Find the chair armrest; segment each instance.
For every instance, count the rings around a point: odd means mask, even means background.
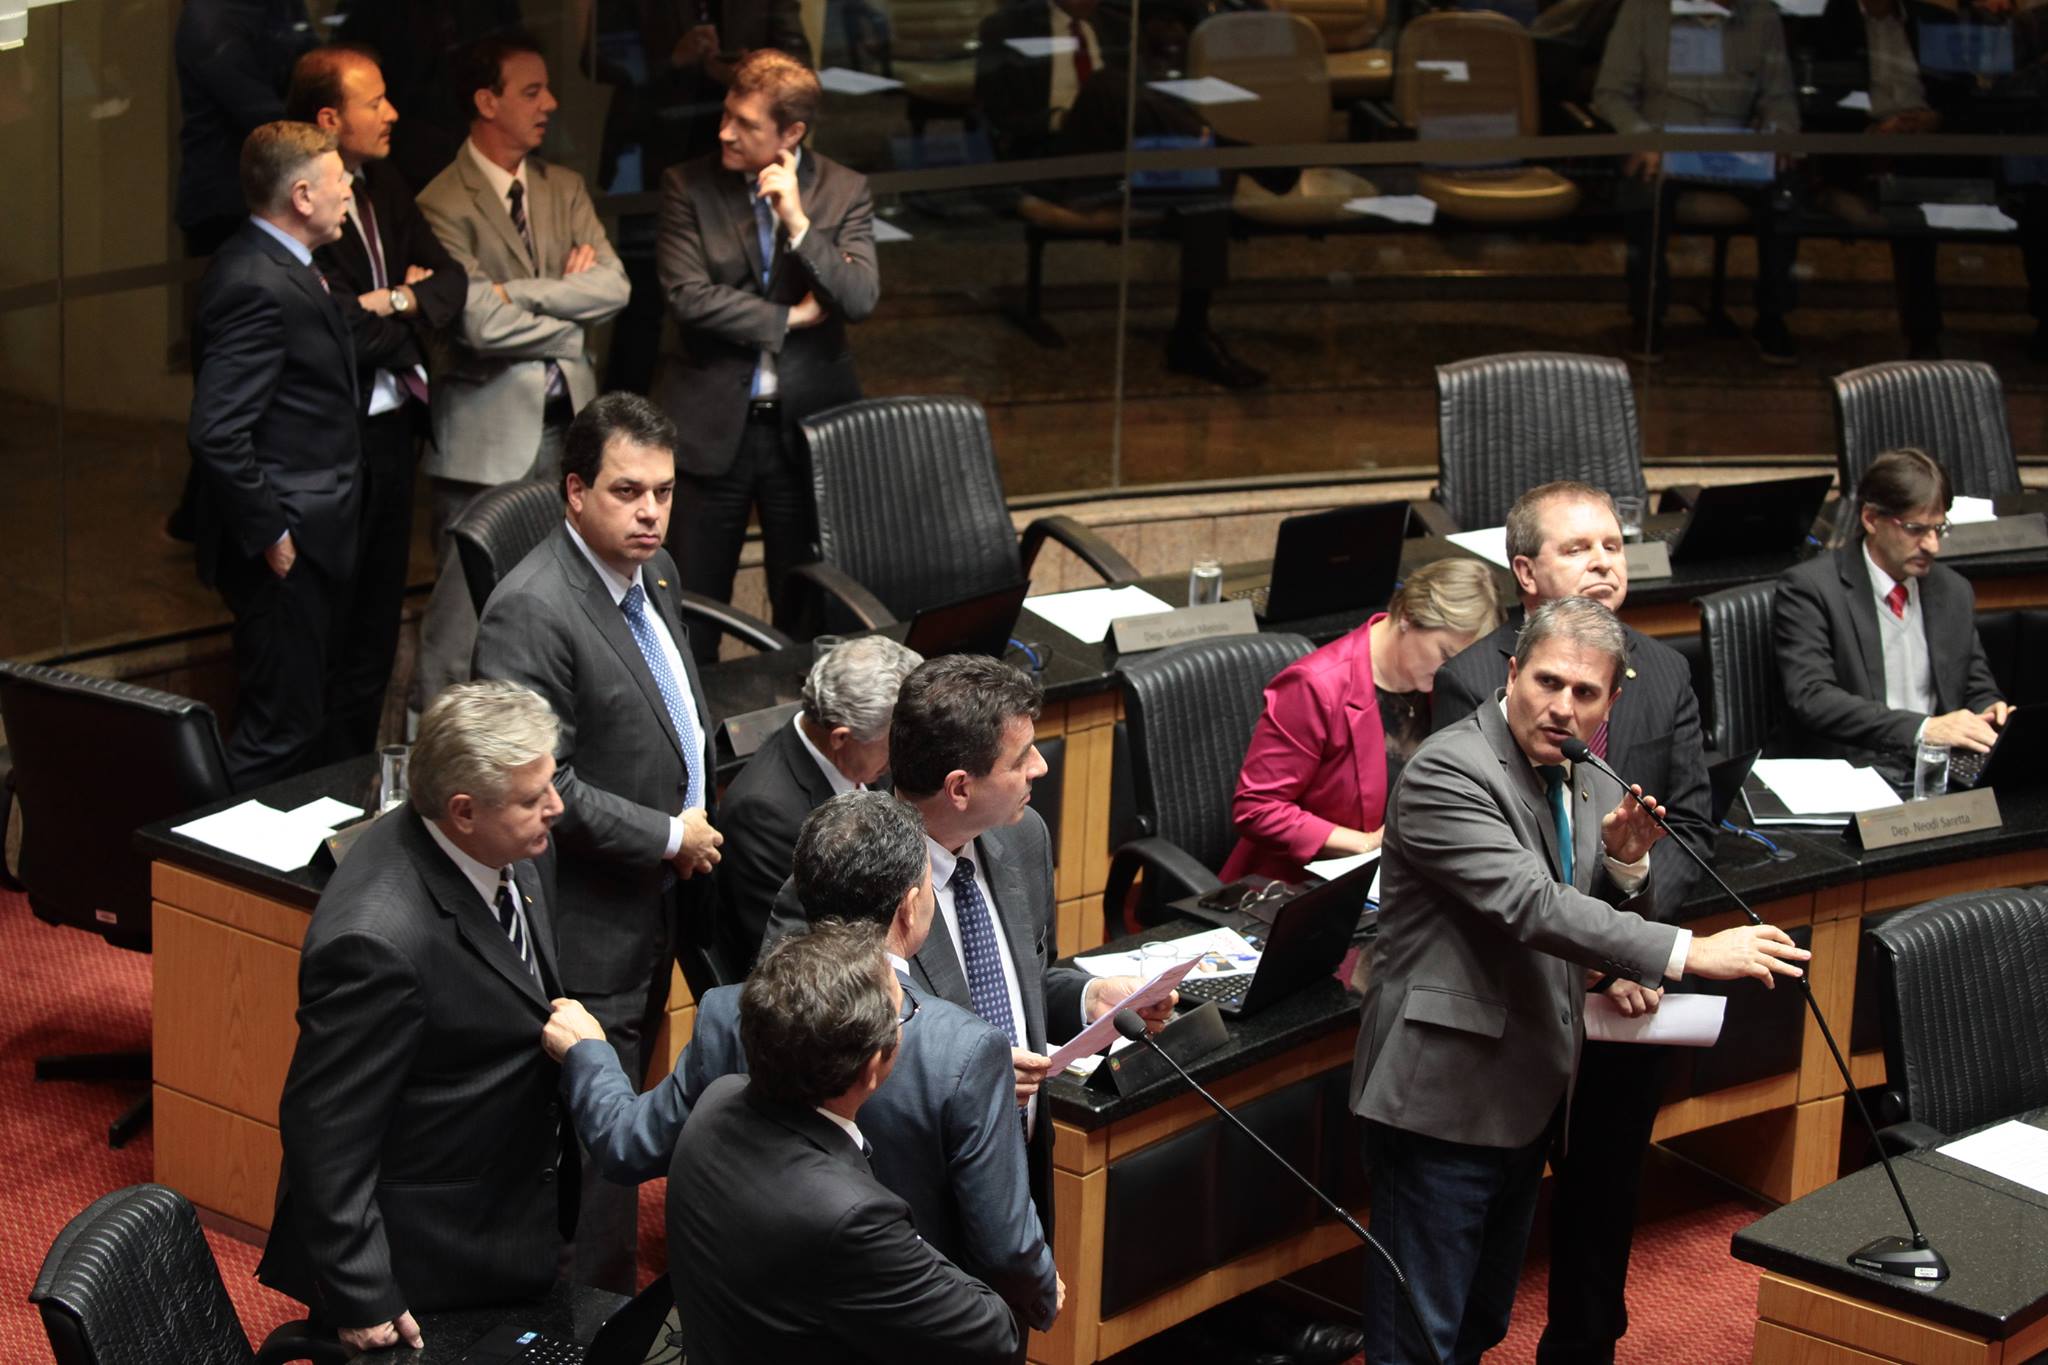
[[[1157,897],[1167,901],[1208,894],[1223,885],[1213,872],[1180,847],[1163,838],[1150,835],[1124,844],[1115,849],[1103,892],[1104,920],[1109,939],[1122,935],[1122,905],[1140,871],[1152,880]]]
[[[0,784],[0,887],[12,892],[25,893],[27,889],[13,874],[6,862],[5,844],[14,802],[15,776],[11,766],[4,779]]]
[[[1879,1144],[1887,1156],[1896,1157],[1933,1147],[1948,1140],[1948,1136],[1926,1124],[1910,1120],[1879,1129],[1877,1136]]]
[[[771,625],[747,612],[715,599],[686,590],[678,590],[679,609],[685,618],[700,618],[739,638],[756,650],[765,653],[789,647],[795,642]]]
[[[1106,581],[1112,584],[1130,583],[1142,577],[1136,567],[1096,532],[1066,514],[1037,518],[1027,526],[1020,540],[1020,555],[1027,578],[1038,552],[1047,538],[1058,541],[1083,561]]]
[[[268,1335],[255,1356],[255,1365],[283,1365],[287,1362],[310,1362],[314,1365],[343,1365],[354,1357],[354,1352],[333,1336],[313,1328],[309,1320],[301,1319],[282,1324]]]
[[[1402,122],[1388,103],[1382,100],[1361,100],[1356,107],[1360,114],[1359,125],[1364,139],[1373,141],[1416,140],[1416,130]]]
[[[882,629],[896,623],[896,618],[879,598],[836,566],[824,561],[813,561],[792,567],[788,573],[784,589],[785,594],[795,590],[797,583],[806,582],[815,586],[837,601],[856,617],[863,629]]]
[[[1433,498],[1410,501],[1411,525],[1419,523],[1432,535],[1447,536],[1462,529],[1443,505]]]

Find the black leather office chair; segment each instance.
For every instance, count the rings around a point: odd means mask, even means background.
[[[2021,486],[2008,425],[2005,399],[1997,372],[1979,361],[1907,361],[1881,363],[1845,372],[1831,380],[1838,437],[1838,473],[1844,501],[1852,501],[1861,476],[1880,453],[1900,447],[1918,447],[1934,457],[1947,469],[1955,495],[1987,498],[2018,491]]]
[[[28,1297],[40,1311],[56,1365],[273,1365],[296,1361],[341,1365],[353,1354],[337,1340],[312,1337],[305,1321],[288,1322],[270,1335],[260,1351],[252,1351],[190,1203],[176,1192],[160,1185],[142,1184],[106,1194],[71,1220],[53,1242]]]
[[[1915,914],[1894,916],[1866,930],[1867,958],[1880,975],[1878,998],[1887,1068],[1887,1091],[1880,1106],[1889,1122],[1882,1139],[1893,1150],[1928,1146],[1974,1127],[2048,1105],[2048,895],[2039,889],[2002,889],[1954,896],[1931,902]]]
[[[876,628],[913,616],[918,610],[1024,582],[1045,539],[1057,539],[1109,583],[1136,580],[1137,569],[1097,534],[1066,515],[1038,518],[1018,537],[1011,520],[984,409],[964,397],[909,397],[858,401],[814,415],[802,424],[809,447],[818,526],[817,562],[797,567],[790,586],[819,588],[863,628]]]
[[[18,868],[0,867],[0,884],[27,894],[32,911],[45,921],[98,933],[116,946],[146,953],[151,950],[151,874],[149,861],[131,847],[135,829],[231,795],[221,743],[212,708],[194,700],[134,685],[38,665],[0,662],[0,722],[4,722],[13,762],[0,799],[0,831],[16,802],[21,810],[22,834]],[[148,1121],[151,1053],[144,1051],[37,1058],[36,1079],[136,1080],[145,1087],[141,1099],[109,1126],[109,1145],[119,1147]]]
[[[1520,352],[1475,358],[1437,367],[1439,402],[1439,483],[1434,493],[1435,506],[1416,505],[1435,532],[1501,526],[1513,501],[1528,488],[1553,480],[1577,479],[1619,496],[1647,497],[1641,466],[1641,440],[1628,367],[1616,359],[1562,353]]]
[[[466,506],[449,528],[462,563],[466,585],[479,616],[497,584],[563,520],[561,492],[550,482],[535,480],[505,484],[480,494]],[[711,625],[737,637],[755,650],[766,652],[789,646],[790,638],[767,623],[738,608],[695,593],[678,590],[680,609],[686,625]]]
[[[1275,674],[1312,650],[1308,639],[1285,632],[1192,643],[1133,658],[1118,664],[1128,728],[1134,796],[1133,836],[1115,850],[1104,890],[1105,921],[1110,938],[1121,934],[1125,900],[1140,871],[1147,885],[1139,921],[1151,924],[1169,901],[1218,889],[1217,874],[1237,839],[1231,813],[1235,789],[1253,729],[1263,711],[1263,690]]]
[[[1774,647],[1773,607],[1776,584],[1765,580],[1711,594],[1695,600],[1701,614],[1701,640],[1709,686],[1703,702],[1707,746],[1725,757],[1769,747],[1786,708]]]

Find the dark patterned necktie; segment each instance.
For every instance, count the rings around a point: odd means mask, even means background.
[[[510,868],[501,870],[497,896],[493,904],[495,916],[514,948],[521,962],[533,975],[537,983],[540,979],[525,934],[522,919],[518,913],[515,901],[515,886],[511,879]]]
[[[705,799],[696,742],[697,726],[692,700],[683,689],[671,668],[647,618],[644,589],[637,579],[629,588],[621,604],[629,629],[652,675],[675,730],[684,758],[686,773],[684,809],[702,808]]]
[[[525,207],[525,185],[514,179],[508,190],[509,209],[512,221],[524,244],[531,263],[538,269],[538,255]]]
[[[1013,1048],[1019,1045],[1017,1026],[1002,968],[1000,949],[990,909],[974,878],[974,863],[965,856],[958,859],[949,886],[953,895],[955,913],[970,990],[971,1007],[977,1015],[1005,1032]]]

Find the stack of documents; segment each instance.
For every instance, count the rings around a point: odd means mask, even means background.
[[[172,828],[175,833],[285,873],[306,867],[322,841],[335,833],[336,829],[364,816],[363,810],[327,796],[290,811],[281,811],[253,799],[219,812]]]
[[[1795,825],[1840,826],[1861,812],[1900,805],[1900,797],[1874,769],[1854,766],[1842,759],[1758,759],[1751,775],[1765,790],[1760,794],[1752,784],[1745,792],[1753,824],[1759,827]]]
[[[1193,968],[1196,974],[1208,976],[1228,976],[1246,974],[1256,970],[1260,952],[1238,932],[1226,928],[1219,928],[1162,942],[1162,951],[1155,962],[1138,950],[1079,956],[1073,962],[1091,975],[1099,977],[1133,975],[1148,978],[1158,972],[1161,963],[1200,959]]]

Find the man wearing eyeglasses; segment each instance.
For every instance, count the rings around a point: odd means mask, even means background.
[[[1873,462],[1856,490],[1858,525],[1848,544],[1796,567],[1780,579],[1774,607],[1775,641],[1785,696],[1800,740],[1796,752],[1898,766],[1921,741],[1979,752],[1988,751],[2011,709],[1999,696],[1975,627],[1973,590],[1965,578],[1937,562],[1952,498],[1950,480],[1939,462],[1918,449],[1888,451]]]

